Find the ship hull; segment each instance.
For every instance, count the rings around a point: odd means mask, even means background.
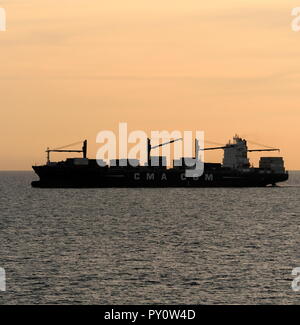
[[[32,167],[41,180],[32,182],[32,187],[47,188],[98,188],[113,187],[142,188],[146,187],[153,188],[180,187],[263,187],[271,185],[275,185],[288,179],[288,173],[273,173],[269,171],[264,171],[257,168],[251,168],[245,171],[240,171],[223,168],[210,169],[206,169],[201,177],[195,178],[186,178],[184,170],[140,167],[138,168],[108,168],[81,166],[66,167],[64,166],[34,166]]]

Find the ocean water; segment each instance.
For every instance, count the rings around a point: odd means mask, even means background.
[[[32,189],[29,184],[36,177],[30,172],[0,172],[0,266],[6,270],[6,292],[0,292],[0,304],[300,304],[300,294],[292,290],[292,269],[300,266],[300,218],[300,172],[293,172],[289,181],[278,188],[207,189]]]

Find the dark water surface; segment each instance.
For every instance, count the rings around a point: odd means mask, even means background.
[[[207,189],[34,189],[29,184],[35,178],[32,172],[0,172],[0,267],[5,267],[7,278],[7,292],[0,292],[0,304],[51,304],[55,303],[72,304],[148,304],[152,303],[175,304],[300,304],[300,293],[291,291],[292,269],[300,265],[300,219],[300,173],[292,173],[290,181],[281,188]]]

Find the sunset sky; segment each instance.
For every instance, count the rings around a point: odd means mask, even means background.
[[[89,157],[94,158],[99,145],[95,142],[97,133],[102,130],[116,130],[119,122],[127,122],[131,130],[204,130],[206,139],[224,144],[236,133],[253,141],[280,148],[288,169],[300,169],[300,34],[291,30],[291,9],[300,5],[300,1],[278,0],[217,0],[211,1],[179,0],[1,0],[0,6],[7,10],[7,32],[0,32],[0,105],[1,109],[0,170],[29,170],[32,164],[45,162],[45,147],[55,147],[85,139],[89,139]],[[206,153],[206,161],[220,161],[223,152]],[[53,158],[59,161],[66,156],[55,154]],[[257,163],[258,154],[254,153],[249,156]]]

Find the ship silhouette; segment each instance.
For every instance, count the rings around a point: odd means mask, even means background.
[[[174,160],[172,168],[167,168],[165,157],[151,157],[151,149],[172,143],[181,139],[174,140],[152,147],[150,138],[148,139],[147,154],[147,162],[144,166],[140,165],[138,159],[133,163],[127,159],[116,159],[107,164],[103,161],[87,158],[87,140],[83,141],[82,150],[67,150],[63,148],[55,149],[47,149],[47,164],[39,166],[31,166],[40,179],[31,183],[33,187],[48,188],[86,188],[109,187],[223,187],[257,187],[274,186],[278,183],[286,181],[289,176],[284,166],[284,161],[282,157],[260,157],[259,167],[251,167],[247,152],[262,151],[281,151],[275,148],[261,149],[248,149],[247,141],[236,135],[224,146],[200,149],[197,150],[224,150],[223,163],[204,163],[204,173],[199,177],[186,177],[186,170],[195,168],[186,162],[192,159],[194,162],[196,158],[183,158]],[[82,158],[69,158],[64,161],[56,162],[50,162],[50,152],[82,153]],[[196,151],[194,157],[198,157]]]

